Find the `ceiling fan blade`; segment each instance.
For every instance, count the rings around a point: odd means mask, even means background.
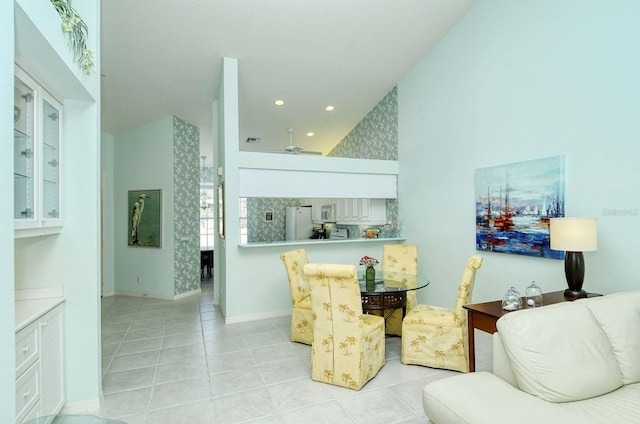
[[[302,148],[291,144],[289,145],[284,147],[284,150],[287,152],[299,152],[305,149]]]
[[[296,153],[298,154],[315,155],[322,155],[322,152],[314,151],[301,150]]]

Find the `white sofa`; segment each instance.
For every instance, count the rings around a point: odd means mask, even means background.
[[[481,423],[587,424],[595,423],[624,424],[640,422],[640,290],[517,311],[506,315],[497,322],[498,333],[493,335],[493,374],[485,372],[464,374],[436,381],[425,386],[423,390],[423,405],[426,414],[434,424]]]

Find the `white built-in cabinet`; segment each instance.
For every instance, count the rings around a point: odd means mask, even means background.
[[[16,424],[23,423],[35,417],[58,414],[64,403],[63,356],[63,303],[59,305],[40,316],[28,325],[16,333],[16,382],[15,386],[16,412]]]
[[[318,198],[316,199],[310,199],[309,203],[312,207],[312,221],[315,223],[322,223],[321,211],[322,206],[331,205],[335,205],[335,221],[337,224],[362,225],[386,225],[386,199],[352,198]]]
[[[14,100],[14,217],[16,238],[58,233],[62,226],[60,165],[61,157],[63,106],[53,96],[18,66],[15,67]]]
[[[386,224],[386,199],[353,198],[337,199],[336,206],[336,224],[343,224],[376,225],[382,225]]]

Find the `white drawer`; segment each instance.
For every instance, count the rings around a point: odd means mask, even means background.
[[[40,384],[40,376],[39,363],[37,362],[20,377],[16,381],[16,390],[15,394],[16,404],[16,421],[21,422],[23,418],[36,404],[40,399],[40,394],[39,390]]]
[[[16,367],[16,378],[23,374],[39,357],[38,328],[38,322],[34,322],[16,334],[16,349],[15,353]]]
[[[39,417],[40,417],[41,408],[40,407],[40,402],[38,402],[20,422],[20,424],[23,424],[31,420],[33,420]]]

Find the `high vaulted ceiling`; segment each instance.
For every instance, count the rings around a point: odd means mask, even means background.
[[[223,57],[237,58],[239,69],[240,150],[282,151],[289,142],[288,128],[293,128],[293,143],[306,149],[327,153],[356,125],[471,7],[475,0],[143,0],[126,1],[103,0],[101,15],[102,130],[113,134],[144,125],[170,115],[175,115],[201,128],[201,154],[212,157],[212,103],[218,96]],[[246,143],[247,137],[260,137],[261,143]],[[286,101],[285,106],[273,106],[276,98]],[[327,105],[336,106],[333,112],[324,111]],[[307,131],[313,131],[316,136],[306,137]]]

